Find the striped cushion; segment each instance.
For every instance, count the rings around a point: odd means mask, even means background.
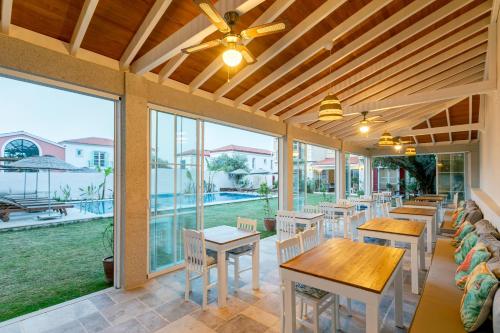
[[[232,250],[228,251],[230,254],[239,255],[244,253],[249,252],[253,250],[253,247],[250,245],[245,245],[240,247],[239,247]]]
[[[320,299],[327,295],[329,293],[322,290],[312,287],[304,285],[305,284],[296,283],[295,288],[296,292],[318,299]]]

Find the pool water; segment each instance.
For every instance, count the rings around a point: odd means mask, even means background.
[[[219,192],[214,193],[204,193],[204,203],[209,205],[256,199],[259,199],[259,195],[252,193]],[[109,200],[104,200],[88,202],[83,202],[79,204],[78,208],[83,211],[90,212],[98,215],[113,213],[113,200]],[[151,210],[155,209],[155,203],[157,210],[163,210],[172,209],[174,206],[174,198],[173,194],[161,194],[155,197],[151,196]],[[194,207],[196,203],[196,194],[183,194],[181,195],[177,195],[176,200],[176,204],[177,208],[185,208]]]

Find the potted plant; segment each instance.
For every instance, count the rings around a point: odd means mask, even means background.
[[[267,231],[275,231],[276,227],[276,218],[273,216],[272,211],[270,204],[270,196],[271,190],[267,184],[268,183],[261,183],[259,188],[257,192],[264,201],[264,208],[263,206],[264,214],[264,224]]]
[[[106,255],[102,262],[103,262],[103,266],[105,278],[106,282],[110,283],[114,283],[114,256],[112,255],[114,251],[114,223],[112,219],[108,224],[104,230],[102,234],[102,239],[103,245]]]

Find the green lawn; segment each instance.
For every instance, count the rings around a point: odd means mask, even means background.
[[[55,227],[51,227],[0,233],[0,322],[27,313],[91,293],[108,287],[103,278],[102,259],[105,255],[102,243],[102,232],[108,223],[110,219],[103,219],[88,222],[62,225]]]
[[[104,219],[87,222],[50,227],[0,233],[0,322],[24,314],[94,292],[110,286],[104,282],[101,259],[106,255],[102,242],[102,232],[110,220]],[[251,201],[209,206],[204,208],[206,228],[223,224],[235,226],[238,216],[256,219],[263,238],[275,234],[265,230],[263,223],[264,212],[262,200]],[[324,199],[321,194],[308,194],[308,204],[316,204]],[[275,198],[271,200],[272,210],[276,212],[279,199]]]

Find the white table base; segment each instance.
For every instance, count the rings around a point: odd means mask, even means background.
[[[427,216],[407,214],[391,213],[390,211],[389,216],[394,219],[406,220],[417,221],[421,221],[426,223],[426,241],[427,245],[426,252],[428,253],[432,253],[432,245],[435,240],[436,230],[435,220],[433,216]]]

